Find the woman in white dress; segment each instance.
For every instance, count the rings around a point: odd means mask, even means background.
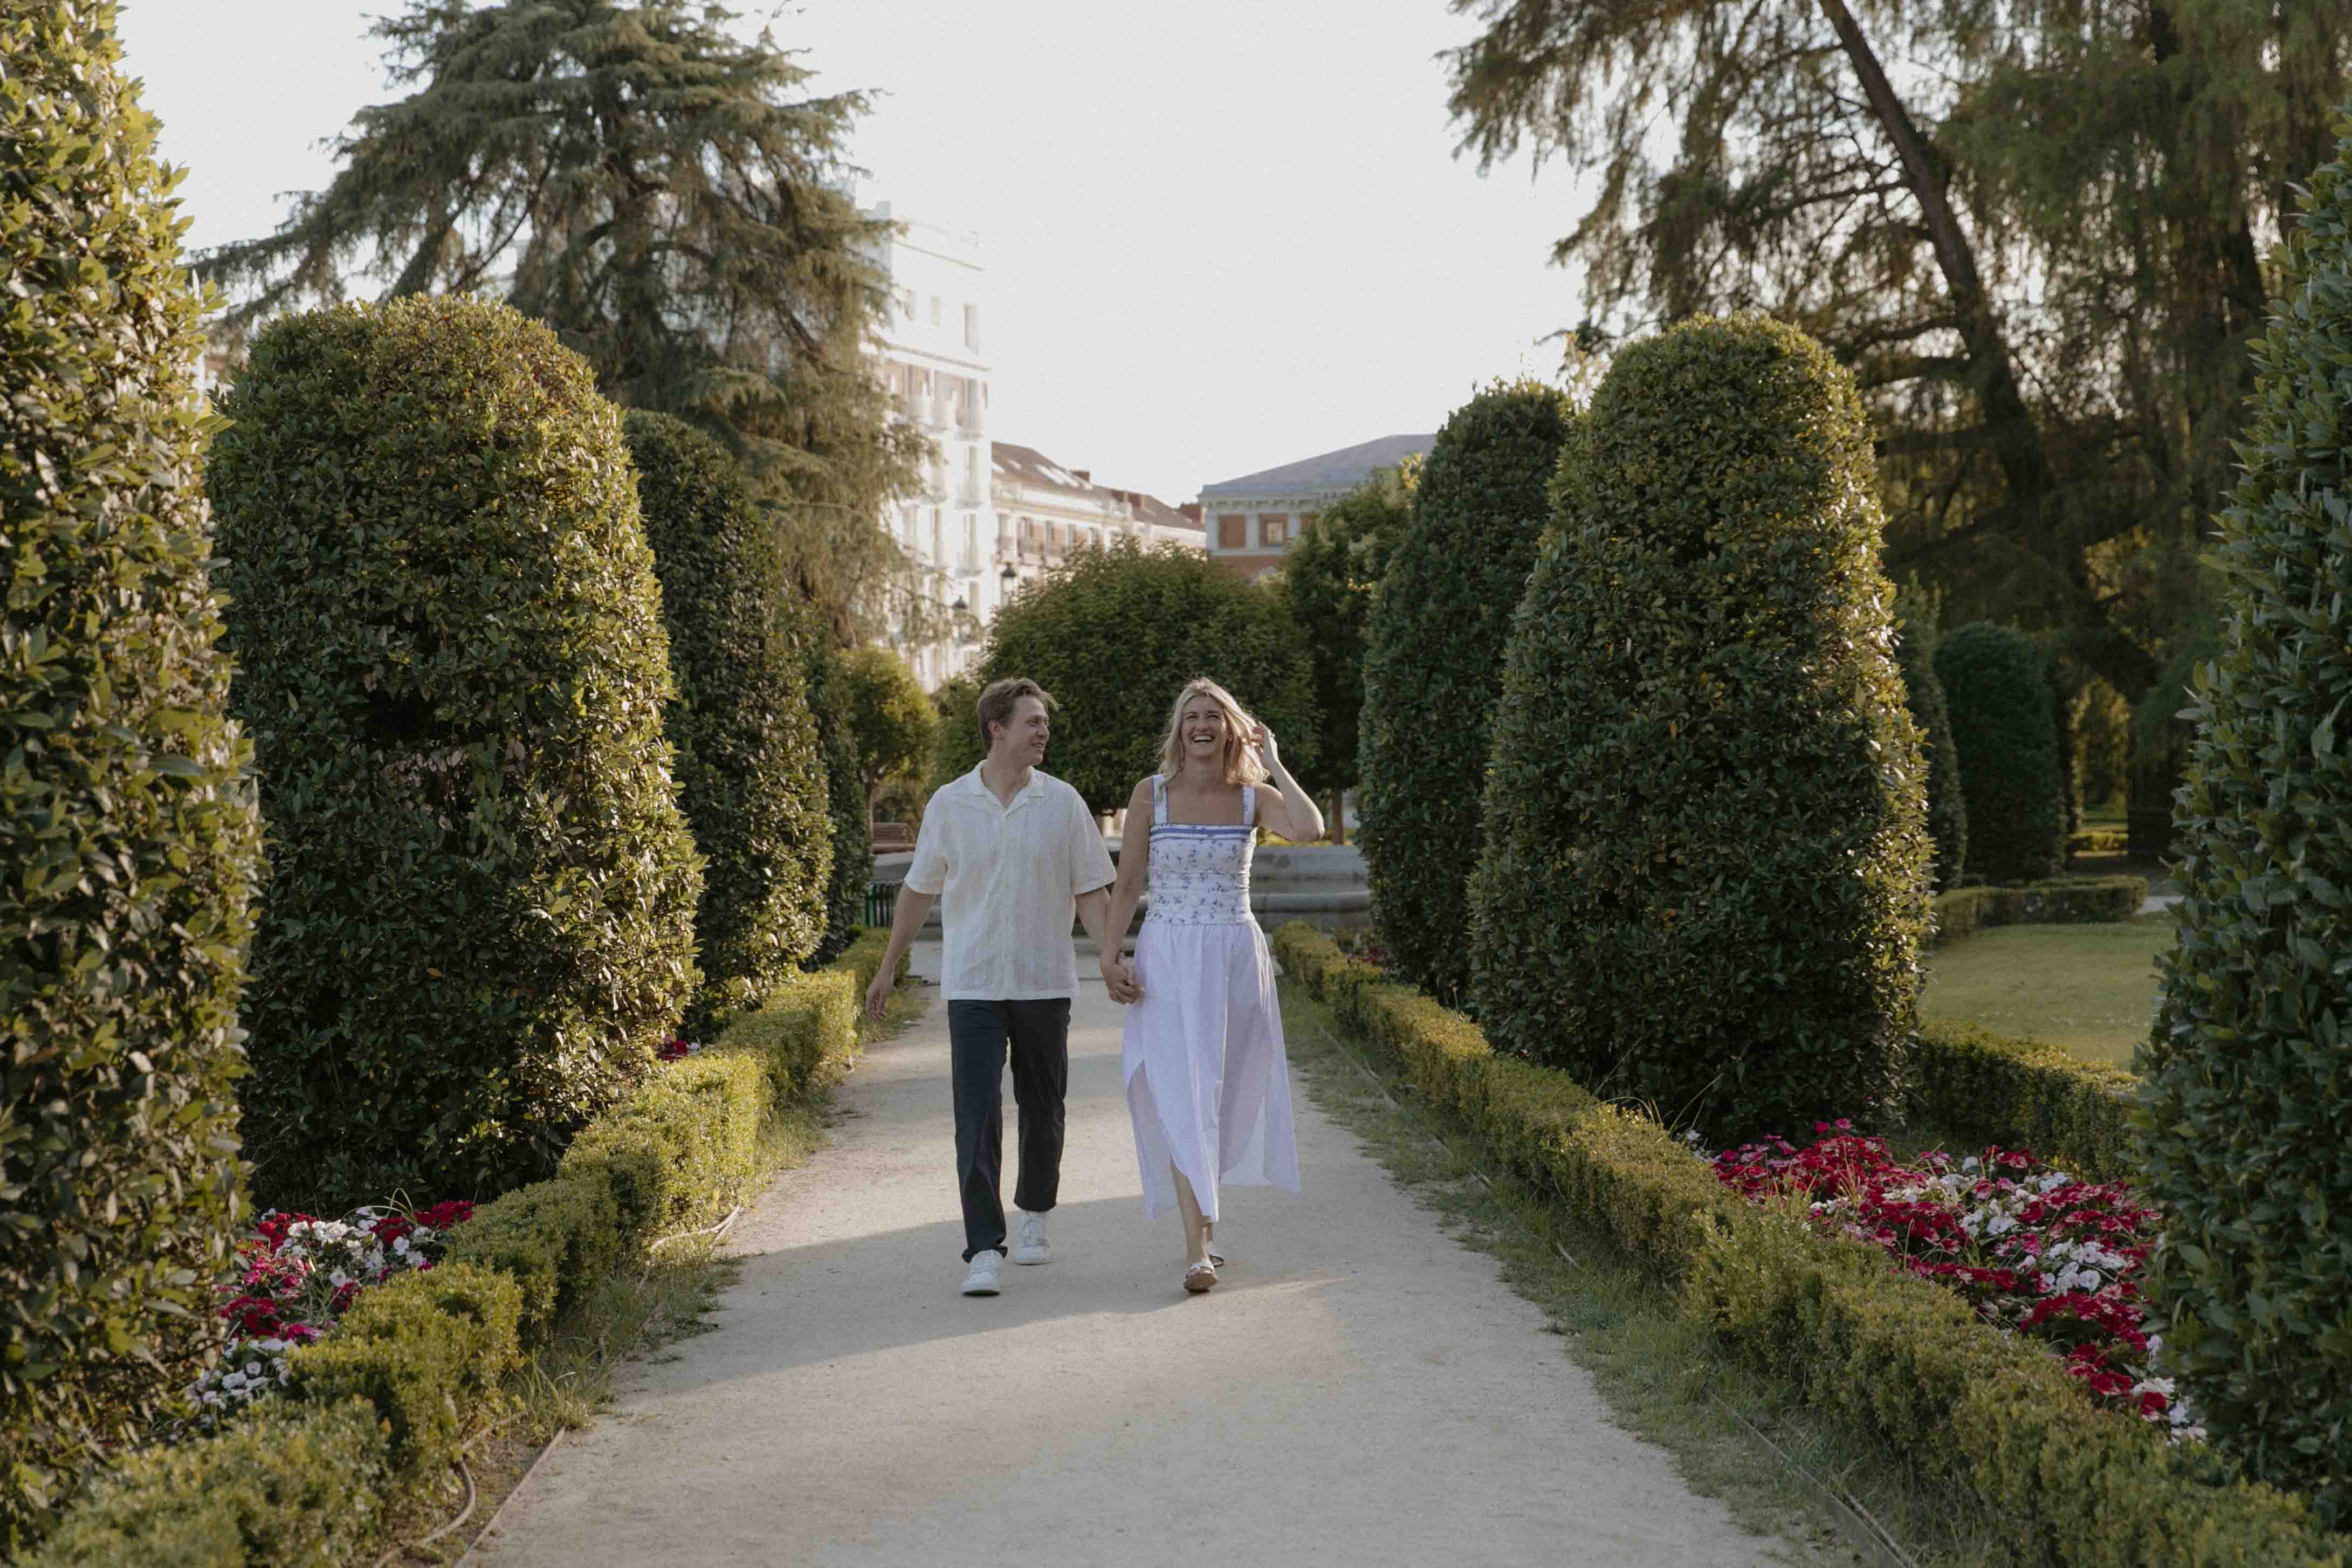
[[[1148,1217],[1172,1205],[1182,1218],[1186,1247],[1185,1290],[1196,1293],[1213,1288],[1221,1258],[1213,1248],[1220,1183],[1299,1189],[1285,1047],[1271,955],[1249,907],[1249,877],[1257,826],[1297,842],[1320,839],[1325,823],[1311,797],[1284,769],[1271,731],[1252,720],[1220,685],[1202,678],[1184,687],[1171,715],[1159,773],[1139,783],[1130,799],[1107,930],[1123,934],[1148,884],[1150,897],[1131,967],[1112,946],[1100,963],[1113,996],[1130,996],[1124,1034],[1124,1071]]]

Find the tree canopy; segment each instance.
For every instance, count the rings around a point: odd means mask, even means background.
[[[888,225],[863,217],[844,191],[845,135],[866,102],[862,94],[807,95],[808,71],[765,32],[746,43],[725,5],[660,0],[415,0],[375,27],[409,96],[362,110],[332,146],[341,167],[326,190],[302,195],[277,233],[210,251],[198,265],[238,296],[226,325],[233,335],[289,308],[339,300],[364,280],[390,281],[384,296],[447,292],[497,298],[547,323],[592,366],[600,392],[626,405],[681,416],[717,436],[746,464],[765,500],[786,506],[790,540],[843,640],[921,613],[896,543],[874,523],[886,501],[916,488],[924,443],[870,372],[864,351],[887,306],[887,285],[871,255]]]
[[[1412,487],[1421,463],[1414,456],[1400,468],[1378,469],[1346,496],[1319,513],[1285,557],[1281,581],[1309,648],[1318,722],[1318,757],[1313,780],[1322,789],[1335,793],[1353,788],[1358,783],[1358,741],[1363,700],[1364,635],[1375,591],[1386,571],[1391,553],[1410,521]],[[1331,818],[1335,830],[1343,830],[1336,809]]]
[[[871,646],[852,649],[843,658],[843,675],[860,774],[870,807],[877,791],[887,779],[921,775],[930,758],[938,719],[931,701],[903,658],[891,649]]]
[[[2196,567],[2197,540],[2226,485],[2272,266],[2265,258],[2300,182],[2320,163],[2352,51],[2352,14],[2328,0],[2085,7],[2041,0],[1830,0],[1797,6],[1777,0],[1454,0],[1486,23],[1483,35],[1451,56],[1454,110],[1482,165],[1527,151],[1597,178],[1593,200],[1556,255],[1584,265],[1592,310],[1579,342],[1706,311],[1759,308],[1805,328],[1853,369],[1872,401],[1892,570],[1932,574],[1956,620],[1991,616],[2058,632],[2065,652],[2132,699],[2146,691],[2210,590]]]

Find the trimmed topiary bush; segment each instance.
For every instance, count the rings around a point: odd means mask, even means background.
[[[2352,122],[2345,124],[2336,159],[2315,173],[2286,249],[2285,291],[2256,351],[2255,416],[2239,449],[2245,463],[2212,558],[2225,582],[2223,647],[2195,684],[2195,737],[2177,807],[2179,945],[2166,960],[2158,1026],[2137,1065],[2150,1084],[2143,1138],[2144,1184],[2168,1215],[2168,1234],[2149,1269],[2151,1298],[2168,1321],[2166,1357],[2214,1437],[2263,1479],[2310,1491],[2337,1528],[2352,1525]]]
[[[236,423],[216,440],[206,477],[221,524],[229,628],[240,666],[233,706],[254,734],[274,866],[246,1005],[255,1070],[243,1093],[257,1195],[271,1203],[331,1210],[400,1191],[486,1197],[548,1173],[577,1129],[646,1070],[693,990],[693,921],[702,878],[675,794],[661,710],[672,693],[658,593],[617,413],[550,331],[507,309],[462,299],[414,297],[278,321],[262,332],[225,409]]]
[[[1968,833],[1968,875],[1997,883],[2014,883],[2057,876],[2064,868],[2067,828],[2063,777],[2047,658],[2032,638],[2011,627],[1980,621],[1943,637],[1934,657],[1934,668],[1944,688],[1958,758]]]
[[[153,158],[154,128],[121,68],[110,3],[14,7],[0,15],[0,246],[11,295],[0,311],[0,539],[9,591],[0,631],[0,1555],[26,1545],[46,1528],[74,1481],[192,1381],[221,1334],[208,1292],[241,1221],[233,1080],[243,1068],[236,1024],[260,841],[245,738],[225,719],[231,665],[221,648],[211,526],[196,480],[205,417],[190,377],[200,346],[199,305],[181,268],[169,176]]]
[[[1486,786],[1486,848],[1472,879],[1474,1002],[1496,1047],[1559,1067],[1596,1094],[1646,1102],[1672,1127],[1696,1123],[1721,1142],[1895,1110],[1903,1046],[1915,1027],[1918,952],[1927,921],[1925,762],[1895,663],[1868,427],[1851,377],[1801,331],[1761,318],[1696,321],[1621,351],[1562,456],[1556,526],[1537,560],[1509,647]]]
[[[1462,1001],[1469,983],[1467,879],[1481,850],[1481,781],[1511,624],[1551,511],[1548,490],[1573,416],[1563,395],[1540,382],[1521,381],[1492,386],[1450,415],[1420,473],[1409,523],[1393,550],[1366,626],[1359,768],[1360,844],[1366,860],[1376,928],[1395,968],[1449,1005]]]
[[[1896,599],[1895,655],[1904,685],[1907,710],[1922,736],[1926,758],[1927,825],[1934,850],[1934,885],[1939,889],[1955,888],[1965,872],[1967,858],[1967,817],[1947,697],[1933,663],[1940,638],[1933,604],[1918,595],[1904,595]]]
[[[824,930],[834,830],[827,781],[807,700],[778,526],[755,500],[735,462],[716,441],[670,416],[633,411],[623,426],[637,469],[640,510],[658,575],[676,693],[666,709],[665,730],[676,753],[679,801],[706,868],[694,928],[703,983],[684,1024],[690,1037],[707,1039],[726,1014],[749,1009],[817,951]]]
[[[1169,546],[1149,551],[1123,542],[1107,550],[1079,551],[1064,565],[1020,591],[998,614],[978,678],[982,684],[1024,676],[1037,681],[1059,701],[1045,769],[1073,785],[1097,814],[1124,806],[1139,779],[1156,772],[1171,705],[1185,681],[1202,674],[1217,680],[1276,732],[1283,761],[1298,776],[1312,776],[1316,742],[1309,657],[1286,601],[1277,589],[1248,582],[1198,552]],[[976,691],[957,714],[943,715],[940,744],[961,747],[959,773],[977,764],[984,752],[976,722]]]
[[[817,949],[802,965],[808,970],[828,963],[847,950],[862,928],[866,895],[871,883],[874,860],[851,689],[842,666],[842,655],[814,628],[813,617],[801,617],[804,677],[810,707],[815,721],[831,824],[832,859],[822,894],[823,930]]]

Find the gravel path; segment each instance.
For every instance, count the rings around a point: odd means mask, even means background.
[[[867,1058],[843,1093],[846,1120],[810,1165],[777,1178],[735,1237],[744,1265],[710,1331],[623,1373],[616,1407],[590,1432],[572,1435],[513,1498],[474,1558],[490,1564],[1738,1564],[1772,1560],[1772,1548],[1683,1486],[1666,1455],[1611,1426],[1588,1379],[1486,1258],[1455,1243],[1301,1092],[1296,1096],[1304,1194],[1229,1188],[1219,1242],[1231,1259],[1213,1294],[1183,1297],[1174,1218],[1145,1225],[1119,1072],[1119,1009],[1090,983],[1074,1011],[1068,1144],[1049,1267],[1008,1268],[1002,1297],[961,1298],[944,1005]],[[935,948],[916,950],[917,973],[936,973]]]

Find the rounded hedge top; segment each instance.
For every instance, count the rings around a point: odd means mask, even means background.
[[[1394,548],[1366,626],[1360,755],[1361,832],[1375,921],[1392,963],[1443,1000],[1459,1001],[1468,981],[1466,880],[1481,845],[1479,791],[1511,622],[1550,515],[1549,488],[1573,416],[1564,395],[1538,381],[1518,381],[1485,389],[1449,416],[1421,471],[1408,523]]]
[[[662,710],[672,691],[658,592],[617,414],[552,332],[505,308],[457,298],[411,298],[281,320],[261,332],[224,409],[236,423],[216,440],[206,479],[219,516],[238,677],[233,704],[254,731],[274,864],[247,1011],[256,1071],[245,1099],[257,1181],[268,1194],[324,1205],[381,1200],[389,1191],[481,1194],[546,1173],[575,1130],[643,1069],[689,994],[699,868],[676,800]]]
[[[824,894],[833,862],[833,830],[824,766],[808,703],[789,577],[777,521],[759,505],[737,463],[717,441],[673,416],[640,411],[628,414],[623,426],[637,472],[640,509],[659,582],[676,694],[667,709],[665,730],[676,752],[680,803],[706,866],[695,931],[703,985],[686,1024],[689,1034],[709,1038],[721,1013],[750,1008],[816,952],[824,931]]]
[[[1559,1064],[1597,1093],[1639,1099],[1676,1126],[1694,1121],[1722,1137],[1888,1109],[1914,1012],[1928,867],[1920,745],[1891,656],[1890,590],[1876,564],[1880,529],[1868,429],[1851,378],[1803,333],[1768,320],[1694,321],[1620,353],[1561,458],[1557,516],[1517,615],[1485,794],[1486,847],[1472,885],[1475,1006],[1496,1047]]]
[[[221,1335],[208,1288],[228,1257],[242,1207],[235,1136],[237,1016],[260,839],[244,738],[224,718],[231,666],[220,648],[211,530],[196,479],[205,416],[190,377],[202,342],[198,302],[181,267],[170,179],[153,158],[154,128],[121,67],[110,4],[11,7],[0,22],[0,235],[10,295],[0,315],[0,538],[10,585],[0,642],[0,921],[9,933],[0,971],[0,1556],[27,1542],[108,1447],[131,1440],[194,1376]]]

